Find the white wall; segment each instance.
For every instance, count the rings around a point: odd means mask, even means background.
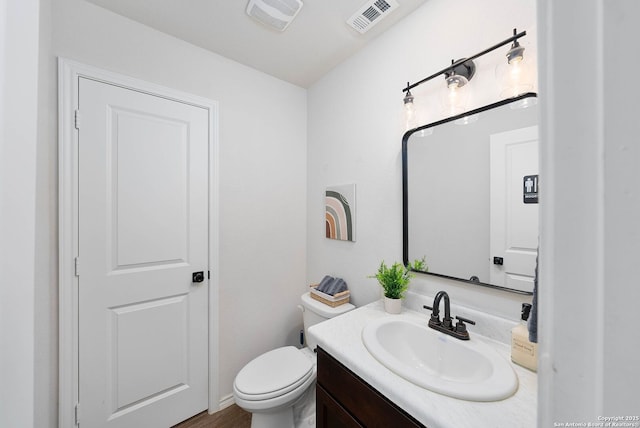
[[[35,257],[35,196],[38,82],[38,30],[39,0],[1,0],[0,5],[0,427],[33,426],[35,413],[34,382],[34,293],[36,278],[34,273]]]
[[[352,291],[354,303],[361,305],[380,298],[380,291],[376,281],[367,277],[375,272],[381,260],[388,262],[402,261],[402,234],[401,139],[404,132],[402,118],[402,89],[408,81],[415,82],[445,67],[451,60],[472,55],[511,36],[514,27],[529,34],[521,40],[533,58],[536,53],[536,13],[534,0],[513,1],[495,0],[461,0],[453,8],[450,1],[431,0],[327,75],[309,89],[308,96],[308,267],[307,278],[309,282],[319,281],[325,273],[343,277]],[[456,282],[423,276],[412,281],[411,289],[422,295],[433,295],[440,289],[447,290],[453,302],[514,319],[519,317],[521,302],[530,298]],[[357,183],[357,243],[327,240],[324,236],[324,190],[327,185]],[[499,89],[495,80],[495,66],[503,61],[508,46],[476,60],[477,74],[470,83],[471,94],[470,109],[498,101]],[[444,85],[444,78],[438,78],[422,85],[412,92],[429,115],[421,120],[427,123],[440,119],[439,108],[432,107],[439,102],[439,91]]]
[[[294,305],[305,281],[304,264],[308,263],[307,282],[316,281],[327,272],[347,279],[358,305],[380,297],[375,281],[368,278],[382,258],[389,261],[401,259],[401,89],[407,80],[416,81],[454,58],[470,54],[506,37],[514,26],[528,31],[529,52],[536,49],[534,1],[464,1],[455,8],[443,0],[432,0],[308,90],[307,120],[304,91],[77,0],[42,1],[39,127],[37,158],[34,152],[33,81],[36,0],[2,0],[24,17],[2,15],[1,71],[9,72],[8,35],[23,43],[19,58],[29,64],[11,85],[22,86],[30,96],[9,96],[3,85],[1,197],[2,252],[7,253],[6,238],[25,228],[11,262],[28,270],[8,276],[3,264],[0,335],[2,388],[0,426],[57,426],[57,309],[56,100],[55,55],[60,55],[220,101],[221,183],[221,316],[222,322],[221,389],[230,393],[230,382],[238,368],[250,357],[296,334],[285,330],[299,321]],[[543,236],[557,235],[555,241],[542,240],[542,272],[550,286],[543,292],[543,334],[558,333],[540,344],[545,358],[540,369],[540,426],[587,416],[638,413],[637,397],[630,382],[640,377],[634,358],[640,345],[633,329],[639,290],[633,269],[638,255],[640,204],[629,173],[639,170],[639,145],[628,137],[638,134],[634,103],[639,97],[637,86],[619,84],[611,77],[621,69],[629,70],[639,59],[618,53],[633,43],[631,18],[640,13],[633,0],[621,1],[603,8],[600,0],[538,1],[545,30],[540,46],[550,54],[543,64],[541,101],[554,106],[542,124],[549,127],[542,148],[543,169],[548,181],[546,213],[542,213]],[[323,193],[327,184],[358,183],[357,244],[325,240],[323,225]],[[446,288],[455,302],[516,318],[521,299],[504,293],[434,280],[416,280],[413,289],[423,294]],[[569,81],[563,72],[576,66],[561,54],[566,46],[579,50],[578,59],[604,75],[586,74],[554,99],[550,96]],[[489,87],[493,64],[485,64],[474,81],[474,106],[494,101],[498,93]],[[35,206],[29,201],[8,224],[7,199],[29,194],[35,176],[37,188]],[[595,186],[595,205],[590,198],[572,198],[576,173]],[[264,209],[272,195],[285,194],[294,205],[287,213]],[[4,129],[12,120],[27,122],[18,129],[20,145],[10,145]],[[20,157],[24,169],[16,172],[4,167],[8,146]],[[292,232],[282,239],[283,230],[264,228],[247,209],[257,210],[271,228],[286,222]],[[31,342],[33,289],[35,283],[35,345]],[[35,251],[37,282],[28,272]],[[305,220],[308,220],[308,247],[305,261]],[[11,293],[20,293],[21,299],[8,301]],[[305,160],[309,185],[304,190]],[[35,230],[35,247],[27,237]],[[255,333],[254,325],[270,325]],[[306,120],[309,145],[305,154]],[[601,70],[603,57],[611,64]],[[415,91],[417,97],[434,89]],[[6,26],[8,16],[16,26]]]
[[[81,0],[54,0],[43,15],[41,29],[48,32],[42,46],[41,84],[41,137],[38,148],[39,171],[37,198],[39,207],[38,242],[40,280],[35,293],[39,296],[36,335],[39,351],[36,368],[39,375],[37,390],[38,428],[57,425],[57,207],[57,94],[56,57],[60,56],[219,101],[220,187],[220,266],[211,267],[219,271],[220,343],[220,398],[232,393],[232,381],[238,370],[252,358],[273,347],[297,343],[301,317],[297,307],[299,296],[305,288],[306,202],[306,90],[284,82],[146,27]]]
[[[540,263],[541,273],[540,307],[539,426],[552,426],[557,422],[599,422],[598,417],[639,416],[640,398],[638,394],[640,335],[637,330],[638,303],[640,299],[637,270],[640,253],[640,193],[637,188],[637,174],[640,169],[640,124],[637,115],[640,90],[637,85],[620,84],[621,71],[638,69],[640,58],[627,54],[628,41],[637,39],[637,21],[640,14],[640,4],[633,0],[610,2],[599,0],[579,0],[567,1],[539,0],[540,21],[546,24],[540,35],[540,79],[542,111],[541,132],[541,233]]]

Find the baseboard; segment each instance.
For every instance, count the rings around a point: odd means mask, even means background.
[[[220,406],[220,410],[222,410],[236,403],[235,402],[235,401],[232,393],[221,398],[219,405]]]

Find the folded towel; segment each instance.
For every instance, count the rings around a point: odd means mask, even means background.
[[[536,264],[534,276],[534,283],[532,305],[529,318],[527,323],[529,334],[529,341],[533,343],[537,343],[537,299],[538,295],[537,291],[538,287],[538,255],[536,258]]]
[[[316,288],[316,290],[322,292],[326,293],[325,289],[326,290],[334,280],[334,278],[330,276],[326,275],[321,281]]]
[[[347,284],[343,279],[339,278],[334,278],[329,276],[325,276],[318,286],[317,285],[316,290],[332,296],[336,294],[347,290]]]
[[[335,279],[329,286],[327,290],[325,293],[330,295],[333,296],[341,292],[346,290],[347,288],[346,282],[343,279],[339,278],[335,278]]]

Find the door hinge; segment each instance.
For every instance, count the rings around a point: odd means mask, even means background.
[[[79,275],[79,269],[80,265],[79,261],[79,257],[75,257],[74,262],[74,273],[77,278]]]
[[[75,425],[79,425],[80,423],[80,407],[79,403],[76,403],[75,408]]]
[[[207,271],[207,279],[210,279],[210,271]]]
[[[74,115],[74,124],[75,128],[79,130],[80,128],[80,112],[79,110],[75,110]]]

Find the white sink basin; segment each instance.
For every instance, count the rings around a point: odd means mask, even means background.
[[[362,338],[366,348],[380,363],[401,377],[423,388],[451,397],[473,401],[496,401],[504,399],[514,394],[518,387],[518,379],[509,362],[483,341],[471,335],[471,339],[467,341],[460,340],[436,331],[426,326],[427,319],[421,324],[406,318],[387,317],[370,323],[363,329]]]

